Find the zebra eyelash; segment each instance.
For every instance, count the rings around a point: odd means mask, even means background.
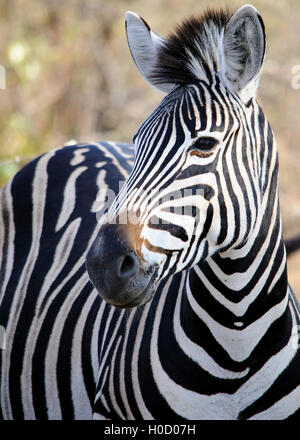
[[[191,145],[189,149],[192,155],[205,156],[212,154],[219,142],[218,140],[212,137],[201,137],[197,139],[196,139]]]

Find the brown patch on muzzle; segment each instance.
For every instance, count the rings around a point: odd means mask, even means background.
[[[142,242],[140,238],[141,227],[137,224],[127,223],[118,223],[119,218],[115,220],[109,223],[103,224],[96,238],[87,255],[86,266],[90,279],[98,291],[101,297],[111,304],[121,307],[132,307],[140,304],[151,298],[152,286],[157,269],[154,267],[150,268],[146,268],[141,252]]]

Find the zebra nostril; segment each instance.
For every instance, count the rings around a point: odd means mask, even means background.
[[[118,263],[118,276],[121,278],[127,278],[127,279],[133,276],[137,273],[139,269],[139,265],[138,258],[134,255],[126,255],[121,257],[120,256]]]

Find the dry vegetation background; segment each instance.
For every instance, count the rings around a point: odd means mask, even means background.
[[[0,64],[6,68],[6,90],[0,90],[0,186],[4,184],[20,167],[37,155],[75,139],[79,141],[102,140],[130,141],[139,126],[161,100],[161,96],[150,88],[139,75],[127,47],[124,24],[125,10],[135,11],[145,18],[156,32],[166,35],[170,29],[184,17],[201,12],[205,6],[227,6],[234,9],[249,1],[165,0],[43,0],[0,0]],[[290,236],[300,231],[300,90],[292,87],[294,66],[300,65],[300,0],[253,0],[252,4],[257,7],[264,19],[268,41],[268,50],[259,95],[259,100],[272,125],[278,142],[280,161],[280,196],[285,235]],[[289,260],[289,275],[292,286],[300,298],[300,251]]]

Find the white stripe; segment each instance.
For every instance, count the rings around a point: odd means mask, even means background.
[[[74,418],[77,420],[88,420],[92,418],[92,407],[86,389],[84,381],[84,373],[82,369],[82,351],[84,350],[82,338],[85,325],[87,321],[88,315],[94,303],[97,293],[94,289],[88,296],[85,303],[82,308],[80,314],[77,319],[76,325],[74,331],[72,343],[71,364],[71,379],[72,399],[74,407]],[[96,347],[91,346],[91,350]]]
[[[0,302],[2,301],[10,276],[12,272],[14,259],[14,250],[15,228],[13,212],[13,204],[11,190],[11,186],[12,180],[7,183],[7,185],[0,191],[1,206],[0,215],[1,213],[0,224],[4,226],[3,215],[3,210],[7,216],[8,230],[6,230],[1,226],[0,231],[1,234],[0,239],[1,252],[0,256],[0,260],[1,276],[5,276],[0,287]],[[4,256],[4,236],[6,237],[7,245],[6,255]],[[4,258],[5,256],[6,261],[6,265],[5,269],[1,266],[4,262]],[[3,269],[5,272],[3,273]]]
[[[94,322],[93,324],[93,328],[91,344],[91,359],[94,378],[95,383],[97,383],[98,376],[99,360],[99,341],[100,333],[99,333],[101,322],[103,318],[104,311],[106,304],[102,299],[101,304]],[[98,293],[95,288],[92,293],[96,293],[98,296]]]
[[[95,199],[91,208],[91,213],[96,213],[100,211],[104,206],[106,199],[107,194],[108,196],[108,191],[111,191],[105,181],[106,174],[107,174],[106,170],[102,169],[99,173],[97,177],[96,183],[98,188],[98,191]]]
[[[129,420],[133,420],[134,418],[132,413],[130,407],[128,400],[126,391],[125,378],[125,362],[126,350],[128,341],[128,337],[132,322],[133,319],[135,315],[136,312],[137,314],[137,309],[135,309],[130,311],[130,316],[127,318],[125,335],[122,344],[122,351],[121,355],[119,371],[120,371],[119,378],[120,393],[125,407],[126,413],[126,419]]]
[[[42,313],[40,313],[40,307],[54,280],[56,280],[59,274],[64,267],[70,255],[78,229],[82,220],[78,218],[69,225],[57,246],[52,265],[47,273],[43,284],[40,290],[39,296],[36,305],[35,314],[31,323],[30,329],[28,331],[24,353],[21,378],[22,401],[26,413],[31,419],[35,419],[34,412],[34,407],[33,403],[32,388],[28,386],[30,385],[32,380],[32,359],[36,347],[36,343],[46,316],[46,312],[49,306],[49,298]]]
[[[300,384],[296,388],[287,395],[282,398],[268,409],[257,414],[248,420],[281,420],[287,418],[295,412],[300,408]]]
[[[267,331],[273,322],[274,322],[285,312],[288,301],[288,295],[285,295],[282,301],[277,304],[270,309],[257,320],[243,329],[238,330],[228,328],[220,324],[211,317],[196,301],[188,283],[187,290],[187,297],[192,308],[197,316],[205,323],[216,340],[234,361],[241,362],[248,358],[258,343]]]
[[[164,370],[161,364],[158,351],[159,343],[159,332],[160,320],[163,312],[164,304],[170,285],[171,280],[166,283],[161,295],[155,313],[155,317],[151,339],[151,365],[154,379],[161,395],[168,403],[168,404],[175,413],[187,419],[194,420],[200,420],[211,419],[209,420],[223,419],[228,420],[237,418],[238,414],[238,408],[236,408],[231,395],[221,393],[209,396],[198,394],[198,393],[184,388],[172,380]]]
[[[43,219],[48,179],[47,167],[50,160],[55,154],[54,150],[44,156],[42,156],[37,164],[32,185],[32,200],[33,204],[32,219],[32,239],[31,246],[18,283],[13,299],[10,311],[8,323],[6,328],[7,342],[7,347],[5,353],[4,361],[2,364],[1,379],[3,386],[2,385],[1,399],[3,403],[3,408],[6,408],[5,418],[12,419],[9,391],[9,373],[11,350],[16,328],[22,308],[25,296],[27,292],[28,285],[35,263],[39,251],[40,243],[40,238],[42,230],[44,218]],[[25,417],[30,419],[35,418],[33,410],[29,409],[28,413],[25,412]]]
[[[139,352],[143,336],[145,329],[145,325],[151,303],[149,302],[143,307],[143,313],[140,319],[136,335],[131,363],[131,370],[132,384],[135,398],[140,412],[144,420],[153,420],[153,417],[146,406],[143,398],[140,386],[140,382],[138,365],[139,359]]]
[[[78,146],[76,150],[74,150],[72,160],[70,161],[70,165],[75,166],[85,161],[86,159],[86,157],[84,155],[85,152],[89,152],[91,150],[88,148],[82,148]]]
[[[125,420],[125,417],[118,404],[116,398],[114,386],[114,381],[115,363],[116,357],[120,343],[122,339],[122,336],[119,336],[118,340],[116,342],[114,349],[114,351],[111,358],[110,367],[109,388],[109,394],[111,401],[112,406],[116,412],[118,416],[119,417],[123,420]]]
[[[75,207],[76,201],[76,180],[83,172],[87,170],[87,167],[78,167],[71,173],[65,186],[64,191],[63,203],[60,212],[56,225],[55,230],[56,232],[60,230],[67,222],[73,211]]]
[[[186,275],[187,274],[183,273],[181,279],[179,291],[176,302],[176,305],[173,320],[173,327],[176,340],[182,351],[184,353],[195,362],[203,369],[213,376],[224,379],[238,379],[243,377],[248,374],[249,368],[239,372],[231,371],[223,368],[218,364],[215,361],[203,348],[196,344],[186,336],[185,332],[181,325],[180,314],[181,305],[183,296],[183,292]]]
[[[236,394],[237,399],[243,402],[242,409],[246,408],[261,397],[272,385],[280,375],[288,366],[296,354],[296,351],[294,345],[294,334],[291,330],[291,335],[287,344],[277,353],[266,362],[261,369],[256,372],[245,384],[240,387]],[[292,317],[292,329],[296,324],[296,319],[295,314],[291,306],[289,305]],[[300,405],[300,401],[298,401],[298,406]],[[286,410],[289,410],[287,406]]]
[[[156,312],[151,341],[151,363],[154,379],[161,394],[175,413],[188,419],[197,420],[232,420],[237,419],[240,412],[256,400],[267,391],[281,373],[288,365],[295,354],[293,347],[293,338],[291,337],[288,344],[278,353],[269,359],[264,366],[233,394],[219,393],[211,395],[202,395],[184,388],[173,381],[162,368],[158,352],[159,340],[159,327],[167,291],[169,287],[169,282],[161,295]],[[292,311],[293,321],[295,323],[295,316]]]
[[[71,309],[74,303],[87,283],[88,278],[85,272],[69,292],[62,305],[56,317],[49,339],[45,357],[45,373],[44,377],[48,419],[53,420],[60,420],[62,417],[61,408],[58,391],[57,374],[56,370],[59,350],[61,346],[60,338],[61,338],[66,320]],[[91,408],[86,408],[91,413]]]
[[[126,177],[128,176],[128,172],[121,164],[113,154],[108,150],[107,146],[102,145],[102,143],[100,142],[94,142],[89,144],[91,146],[95,145],[94,146],[98,147],[99,150],[104,153],[104,156],[110,159],[111,159],[112,162],[125,178]],[[116,144],[112,143],[108,143],[110,146],[114,148]]]
[[[105,336],[103,337],[103,341],[101,349],[100,356],[101,362],[99,366],[98,377],[98,381],[97,389],[99,385],[99,380],[101,376],[103,369],[106,365],[106,361],[109,353],[110,353],[111,347],[114,343],[115,339],[121,323],[123,319],[123,316],[125,312],[124,308],[120,313],[119,317],[116,323],[112,334],[106,347],[106,351],[104,353],[103,350],[103,345],[105,340]],[[100,390],[97,393],[95,397],[95,403],[101,396],[102,390],[104,386],[104,378],[102,381]],[[110,306],[110,316],[111,318],[115,312],[116,314],[116,309],[113,308],[113,306]]]

